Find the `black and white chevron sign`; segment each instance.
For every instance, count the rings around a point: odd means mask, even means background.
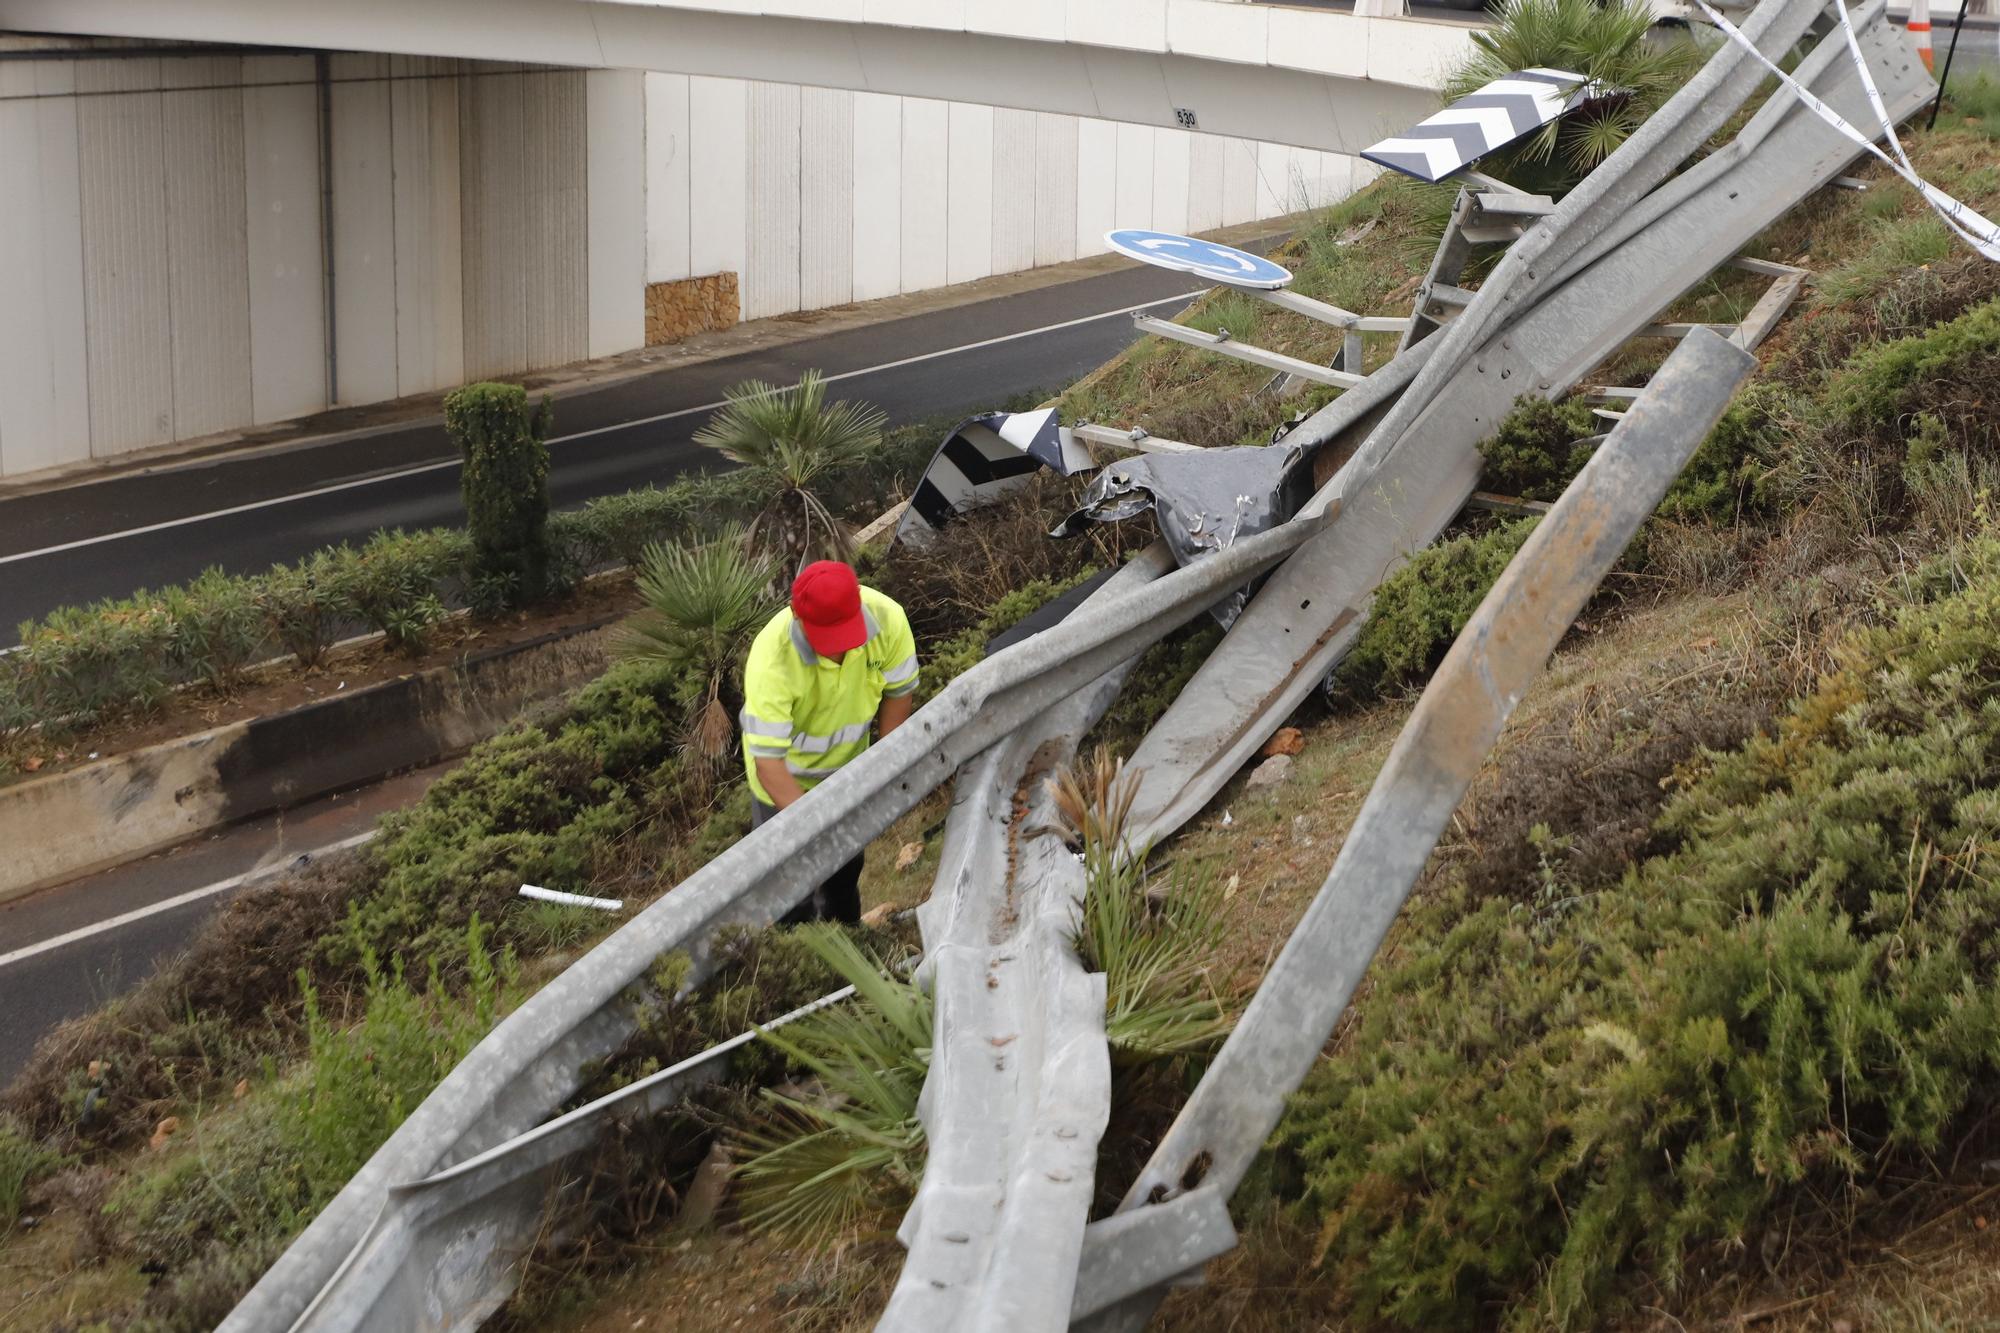
[[[1060,425],[1055,408],[1023,413],[994,413],[967,418],[948,435],[924,473],[898,526],[896,540],[920,545],[958,513],[988,503],[1046,466],[1068,476],[1095,467],[1087,449],[1073,439],[1071,432]]]
[[[1538,68],[1511,73],[1456,101],[1410,129],[1362,150],[1360,157],[1428,182],[1436,182],[1462,169],[1480,157],[1539,130],[1587,98],[1587,76],[1566,71]]]

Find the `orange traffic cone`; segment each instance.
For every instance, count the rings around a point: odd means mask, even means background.
[[[1934,55],[1932,43],[1929,0],[1912,0],[1906,26],[1912,36],[1920,57],[1928,72],[1934,70]]]

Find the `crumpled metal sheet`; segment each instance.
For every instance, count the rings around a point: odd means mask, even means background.
[[[1105,466],[1084,492],[1081,505],[1054,530],[1052,536],[1077,536],[1089,522],[1121,522],[1153,509],[1159,531],[1180,566],[1230,546],[1240,538],[1268,530],[1288,520],[1311,494],[1311,476],[1299,449],[1286,445],[1223,448],[1185,454],[1142,455]],[[1227,629],[1246,604],[1255,584],[1235,590],[1209,612]]]
[[[980,414],[961,421],[946,437],[926,469],[897,528],[894,541],[921,547],[960,513],[996,501],[1026,482],[1043,467],[1069,477],[1097,466],[1089,450],[1061,423],[1054,407],[1029,412]]]

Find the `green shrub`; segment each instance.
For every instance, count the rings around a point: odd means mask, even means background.
[[[618,862],[620,841],[674,789],[683,718],[674,701],[674,673],[650,662],[621,663],[575,695],[564,715],[544,726],[518,727],[477,746],[463,763],[432,785],[417,804],[384,817],[374,852],[380,866],[379,883],[352,908],[342,928],[322,944],[324,956],[340,967],[359,968],[368,956],[408,958],[422,964],[450,949],[475,911],[511,931],[533,925],[508,913],[524,881],[561,889],[605,882]]]
[[[434,957],[425,991],[418,995],[404,979],[400,962],[384,970],[371,953],[362,958],[366,984],[365,1011],[359,1024],[346,1028],[322,1012],[310,976],[300,973],[308,1048],[302,1081],[285,1089],[280,1118],[310,1199],[330,1199],[490,1028],[516,981],[512,952],[490,955],[480,916],[474,911],[461,933],[467,990],[461,995],[449,994],[441,984]]]
[[[173,625],[153,598],[142,592],[131,599],[99,602],[87,608],[63,608],[21,627],[21,642],[7,660],[17,675],[21,697],[27,701],[39,721],[89,726],[128,713],[149,711],[165,698],[172,686]]]
[[[1757,381],[1745,387],[1694,453],[1663,498],[1656,513],[1668,519],[1689,522],[1733,523],[1748,513],[1766,512],[1771,498],[1763,482],[1786,447],[1785,418],[1795,409],[1787,390],[1774,382]]]
[[[410,656],[421,656],[428,648],[433,627],[447,615],[444,594],[451,581],[464,581],[472,572],[473,549],[465,533],[444,529],[432,529],[409,534],[398,531],[377,534],[358,552],[340,547],[331,570],[341,595],[369,627],[382,634],[391,647]]]
[[[339,639],[342,627],[359,616],[341,573],[341,559],[333,549],[313,553],[294,564],[277,564],[255,584],[255,595],[270,633],[301,668],[317,667],[330,647]]]
[[[485,1033],[516,990],[512,954],[491,955],[476,916],[459,939],[467,985],[462,993],[446,992],[434,967],[421,994],[404,980],[400,966],[383,967],[365,959],[365,991],[358,1023],[324,1011],[312,977],[301,972],[307,1050],[300,1065],[278,1082],[224,1113],[198,1119],[181,1133],[166,1164],[141,1172],[115,1195],[106,1209],[128,1247],[167,1275],[148,1302],[142,1328],[210,1328],[196,1320],[204,1310],[210,1319],[232,1307],[278,1252],[346,1182]],[[248,1253],[264,1257],[254,1265],[233,1258]]]
[[[1628,1263],[1675,1284],[1693,1247],[1757,1245],[1758,1228],[1788,1209],[1847,1213],[1859,1187],[1939,1150],[1961,1117],[1991,1103],[2000,1069],[2000,964],[1991,946],[2000,918],[1992,755],[2000,749],[2000,542],[1990,534],[1914,581],[1920,600],[1848,642],[1842,668],[1797,702],[1779,728],[1693,773],[1660,821],[1673,849],[1637,865],[1614,887],[1582,894],[1547,873],[1509,899],[1440,894],[1417,906],[1341,1054],[1314,1073],[1279,1133],[1305,1174],[1304,1206],[1359,1312],[1414,1327],[1493,1327],[1500,1304],[1511,1327],[1578,1326],[1596,1318]]]
[[[1571,399],[1559,403],[1534,395],[1521,396],[1490,437],[1478,445],[1483,461],[1481,480],[1486,489],[1528,500],[1553,502],[1588,460],[1590,451],[1578,448],[1580,442],[1608,428],[1584,401]]]
[[[525,389],[516,385],[480,381],[449,394],[444,403],[444,427],[458,445],[463,459],[461,486],[473,556],[472,567],[479,602],[491,608],[537,603],[549,592],[550,548],[547,527],[549,508],[547,437],[553,423],[553,402],[545,395],[538,409],[530,409]]]
[[[61,1165],[63,1158],[40,1145],[12,1117],[0,1116],[0,1236],[21,1216],[30,1186],[40,1177]]]
[[[1953,320],[1924,332],[1862,349],[1828,381],[1826,398],[1835,414],[1850,427],[1884,433],[1892,431],[1905,416],[1928,407],[1936,411],[1947,425],[1989,444],[2000,427],[2000,417],[1984,397],[2000,364],[2000,300],[1990,300]],[[1950,406],[1934,401],[1943,397]]]
[[[243,669],[259,661],[269,637],[268,624],[253,580],[231,577],[215,566],[204,570],[189,586],[165,589],[159,599],[172,627],[171,659],[173,675],[180,680],[204,680],[220,688],[235,684]]]
[[[1366,697],[1420,681],[1438,664],[1496,579],[1532,531],[1536,520],[1528,519],[1502,525],[1477,534],[1461,535],[1418,552],[1379,585],[1361,630],[1336,674],[1343,689]]]

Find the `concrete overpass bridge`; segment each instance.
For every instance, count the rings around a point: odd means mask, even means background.
[[[0,67],[0,252],[25,258],[0,272],[0,478],[45,473],[278,421],[636,349],[738,318],[760,318],[939,287],[1097,254],[1114,225],[1201,232],[1327,204],[1370,178],[1354,150],[1429,112],[1436,77],[1468,44],[1465,25],[1215,0],[387,0],[0,0]]]
[[[529,62],[585,68],[647,70],[959,101],[1236,136],[1350,154],[1432,107],[1440,70],[1466,46],[1459,25],[1221,0],[342,0],[334,5],[281,0],[0,0],[0,29]]]

